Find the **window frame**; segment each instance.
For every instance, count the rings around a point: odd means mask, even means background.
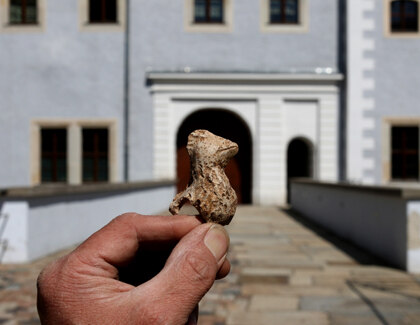
[[[11,0],[5,0],[4,3],[0,7],[0,33],[20,33],[43,32],[45,31],[46,11],[46,0],[36,0],[37,22],[35,23],[12,23],[10,20],[10,4]]]
[[[271,0],[260,0],[260,31],[268,33],[307,33],[309,30],[309,9],[308,0],[297,0],[298,12],[297,14],[298,18],[298,23],[272,23],[270,17],[270,6]]]
[[[417,2],[417,7],[418,13],[417,11],[418,23],[418,31],[392,31],[392,20],[391,3],[396,0],[383,0],[383,9],[384,15],[383,13],[384,36],[388,38],[420,38],[420,0],[412,0]]]
[[[233,31],[233,0],[222,0],[223,4],[222,15],[223,15],[222,22],[195,22],[195,0],[184,0],[184,28],[186,32],[213,33],[229,33]]]
[[[31,125],[30,139],[31,145],[30,163],[31,177],[31,185],[42,185],[41,176],[41,129],[46,128],[62,128],[67,129],[67,184],[83,184],[82,165],[82,130],[89,128],[104,128],[108,129],[108,182],[112,183],[118,181],[117,140],[117,119],[97,119],[93,120],[87,119],[47,119],[45,120],[32,120]]]
[[[121,32],[125,30],[126,22],[126,0],[116,0],[116,22],[90,22],[89,4],[89,0],[79,0],[79,28],[81,31],[92,32]]]
[[[416,183],[420,182],[420,148],[418,148],[418,161],[419,175],[417,180],[413,179],[393,179],[392,170],[392,156],[393,152],[392,147],[392,127],[417,127],[419,130],[419,137],[418,142],[420,147],[420,118],[384,118],[382,134],[382,167],[383,183]]]

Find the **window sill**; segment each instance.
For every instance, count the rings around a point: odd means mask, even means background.
[[[2,32],[9,33],[22,33],[20,32],[28,33],[35,32],[35,33],[44,31],[44,27],[42,23],[24,23],[20,24],[16,23],[8,23],[0,28],[1,33]]]
[[[193,22],[185,26],[185,30],[188,32],[211,33],[227,33],[232,32],[232,26],[229,24],[225,22],[220,23],[212,22]]]
[[[297,23],[299,24],[291,23],[263,23],[265,24],[261,24],[261,30],[262,32],[273,33],[304,33],[308,32],[308,25],[304,23]]]
[[[119,22],[103,22],[105,23],[99,22],[88,22],[81,25],[80,28],[81,31],[96,32],[120,32],[124,31],[124,25]]]

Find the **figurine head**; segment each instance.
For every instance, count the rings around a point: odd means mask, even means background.
[[[238,151],[238,145],[231,141],[215,135],[207,130],[196,130],[189,135],[188,140],[187,148],[191,161],[196,160],[196,161],[210,165],[220,165],[223,169],[230,160]]]

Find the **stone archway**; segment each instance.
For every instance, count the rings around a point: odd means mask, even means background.
[[[236,114],[224,109],[202,109],[191,114],[184,120],[178,130],[176,139],[177,155],[177,169],[177,186],[178,192],[185,189],[189,181],[189,172],[190,166],[188,154],[186,148],[188,134],[197,129],[206,129],[215,134],[231,140],[238,143],[240,149],[238,153],[227,166],[225,170],[230,181],[238,196],[238,203],[251,203],[252,177],[252,143],[250,131],[246,123]]]
[[[308,140],[304,138],[294,138],[289,144],[287,150],[287,202],[290,203],[291,194],[290,191],[290,180],[293,178],[309,178],[313,177],[313,147],[312,143]]]

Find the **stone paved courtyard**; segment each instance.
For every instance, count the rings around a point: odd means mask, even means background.
[[[360,325],[391,324],[420,324],[420,277],[385,266],[381,266],[380,262],[312,225],[300,217],[273,207],[269,208],[242,206],[238,210],[233,222],[228,228],[231,238],[230,259],[232,263],[232,271],[228,277],[217,282],[200,304],[200,325],[294,324],[356,324]],[[35,280],[44,265],[66,251],[59,253],[28,264],[20,265],[0,265],[0,324],[39,324],[35,306],[36,300]]]

